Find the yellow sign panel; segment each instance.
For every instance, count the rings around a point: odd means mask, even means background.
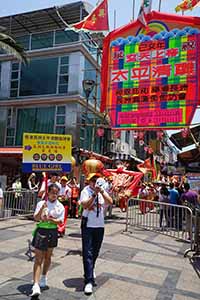
[[[51,134],[23,133],[23,172],[29,172],[36,171],[34,172],[51,171],[58,171],[71,172],[71,157],[72,139],[71,135]]]

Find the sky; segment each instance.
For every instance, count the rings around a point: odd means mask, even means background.
[[[7,1],[0,0],[0,16],[4,16],[34,10],[50,7],[57,5],[63,5],[71,2],[75,2],[79,0],[5,0]],[[108,0],[109,8],[110,28],[113,29],[114,25],[114,10],[116,10],[116,17],[117,15],[116,26],[118,27],[129,23],[132,18],[133,14],[133,4],[134,0]],[[183,0],[162,0],[161,11],[165,12],[174,13],[175,11],[174,9],[178,3],[179,3]],[[139,9],[141,0],[135,0],[135,19],[138,14]],[[191,12],[187,12],[186,15],[193,15],[200,16],[200,8],[196,8]],[[153,10],[158,10],[159,0],[153,0]],[[95,6],[98,0],[86,0],[90,3]]]
[[[5,0],[7,1],[0,0],[0,17],[39,9],[56,6],[62,5],[73,2],[77,2],[79,0]],[[130,22],[133,18],[133,4],[134,0],[108,0],[109,10],[109,14],[110,30],[114,30],[114,11],[116,11],[116,27],[119,27],[125,25]],[[175,7],[183,0],[161,0],[161,11],[169,13],[175,13]],[[200,6],[191,11],[185,12],[185,16],[186,15],[200,16]],[[142,0],[135,0],[135,4],[134,17],[137,18],[138,13]],[[198,109],[195,114],[192,123],[200,123],[200,109]],[[159,0],[153,0],[153,10],[158,10],[159,4]],[[98,1],[96,0],[88,0],[86,1],[95,6]],[[169,135],[170,135],[176,131],[168,131]]]

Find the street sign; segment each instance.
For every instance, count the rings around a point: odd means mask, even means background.
[[[50,134],[28,133],[23,133],[23,164],[22,166],[23,172],[71,172],[71,157],[72,139],[71,135]]]

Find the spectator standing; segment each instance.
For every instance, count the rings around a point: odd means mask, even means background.
[[[70,209],[70,215],[73,219],[74,218],[78,217],[78,201],[80,189],[79,185],[78,185],[76,177],[73,177],[68,184],[68,185],[71,190],[71,194]]]
[[[103,240],[104,232],[104,204],[112,204],[112,199],[106,191],[101,187],[97,183],[98,177],[102,176],[97,173],[91,173],[87,178],[88,184],[81,192],[80,200],[83,206],[84,210],[82,216],[81,226],[82,236],[82,242],[83,264],[84,270],[85,286],[84,291],[86,295],[92,294],[95,277],[96,277],[94,271],[96,260],[98,256],[101,246]]]
[[[170,182],[169,187],[169,202],[171,206],[169,208],[169,217],[170,227],[173,227],[178,228],[178,217],[179,213],[178,208],[172,205],[178,205],[180,196],[179,195],[178,191],[176,190],[173,182]]]
[[[21,179],[20,175],[17,175],[12,185],[12,189],[14,193],[14,199],[12,204],[13,214],[14,215],[19,212],[20,207],[22,207],[22,186]]]
[[[184,182],[184,192],[181,196],[181,200],[182,204],[187,206],[193,210],[194,210],[198,203],[198,196],[197,192],[190,190],[190,184],[186,182],[185,184]],[[194,224],[194,222],[193,217],[191,221],[191,215],[189,212],[187,212],[186,217],[186,230],[188,233],[188,240],[192,240],[191,223],[192,222],[193,226]]]
[[[169,226],[168,208],[168,206],[161,204],[164,203],[169,203],[169,192],[167,188],[165,183],[162,183],[160,191],[159,199],[160,205],[160,226],[161,230],[163,227],[162,222],[163,224],[163,218],[165,215],[166,226]]]

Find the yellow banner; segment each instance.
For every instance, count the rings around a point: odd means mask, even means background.
[[[71,159],[72,139],[71,135],[50,134],[24,133],[23,136],[23,172],[40,171],[63,171],[70,172],[71,168]]]

